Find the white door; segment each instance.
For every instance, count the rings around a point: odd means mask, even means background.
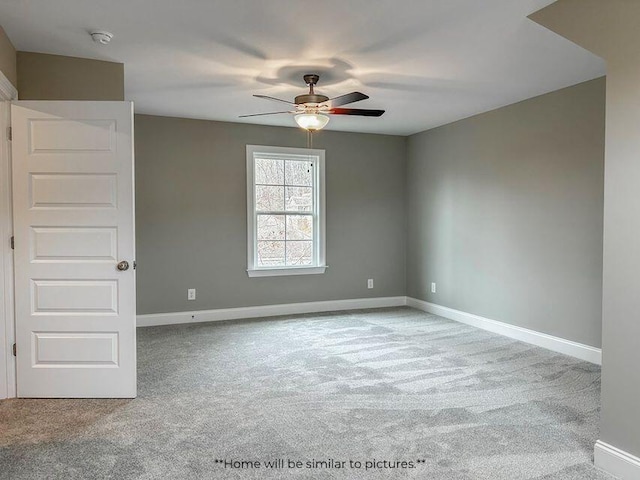
[[[17,392],[19,397],[109,397],[130,398],[136,396],[136,366],[133,159],[133,111],[131,102],[19,101],[12,104],[12,124],[15,290],[17,360]]]

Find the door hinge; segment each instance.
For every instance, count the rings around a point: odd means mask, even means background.
[[[14,236],[11,236],[10,241],[10,246],[13,251],[15,249],[15,245]]]
[[[12,139],[12,127],[8,127],[8,134],[7,132],[8,140],[11,141]]]
[[[133,269],[135,270],[137,265],[135,259],[133,262]]]
[[[14,343],[12,347],[12,350],[13,356],[17,356],[17,354],[16,343]]]

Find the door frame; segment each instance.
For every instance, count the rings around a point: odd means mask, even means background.
[[[14,277],[13,254],[10,244],[10,239],[13,233],[11,176],[11,150],[8,135],[10,124],[11,101],[18,99],[18,91],[0,70],[0,319],[0,376],[0,399],[17,397],[16,368],[16,360],[11,349],[15,340],[14,299]]]

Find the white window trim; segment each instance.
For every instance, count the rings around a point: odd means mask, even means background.
[[[299,148],[247,145],[246,150],[247,175],[247,272],[249,277],[260,277],[298,275],[320,274],[324,273],[327,267],[326,262],[326,223],[325,166],[325,151],[320,149],[309,149]],[[316,258],[318,263],[312,266],[290,267],[256,267],[257,256],[256,221],[254,182],[255,178],[254,157],[255,153],[299,155],[311,155],[317,157],[316,173],[314,193],[317,207],[314,219],[314,242],[317,246]]]

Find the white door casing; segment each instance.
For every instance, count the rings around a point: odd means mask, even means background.
[[[10,238],[13,234],[12,211],[10,144],[9,136],[10,116],[10,101],[17,99],[17,90],[0,70],[0,399],[16,396],[15,367],[15,358],[12,354],[12,346],[14,342],[14,334],[13,271],[13,252],[10,247]]]
[[[133,153],[133,108],[130,102],[19,101],[12,104],[13,196],[15,248],[14,254],[17,361],[17,392],[19,397],[98,398],[133,398],[136,391],[135,271]],[[128,270],[120,271],[117,267],[122,260],[129,263]]]
[[[12,234],[11,207],[11,190],[9,180],[10,174],[9,147],[10,143],[8,137],[10,101],[0,101],[0,238],[2,242],[0,246],[0,400],[15,395],[15,364],[12,356],[13,330],[13,288],[13,253],[10,249],[10,238]]]

